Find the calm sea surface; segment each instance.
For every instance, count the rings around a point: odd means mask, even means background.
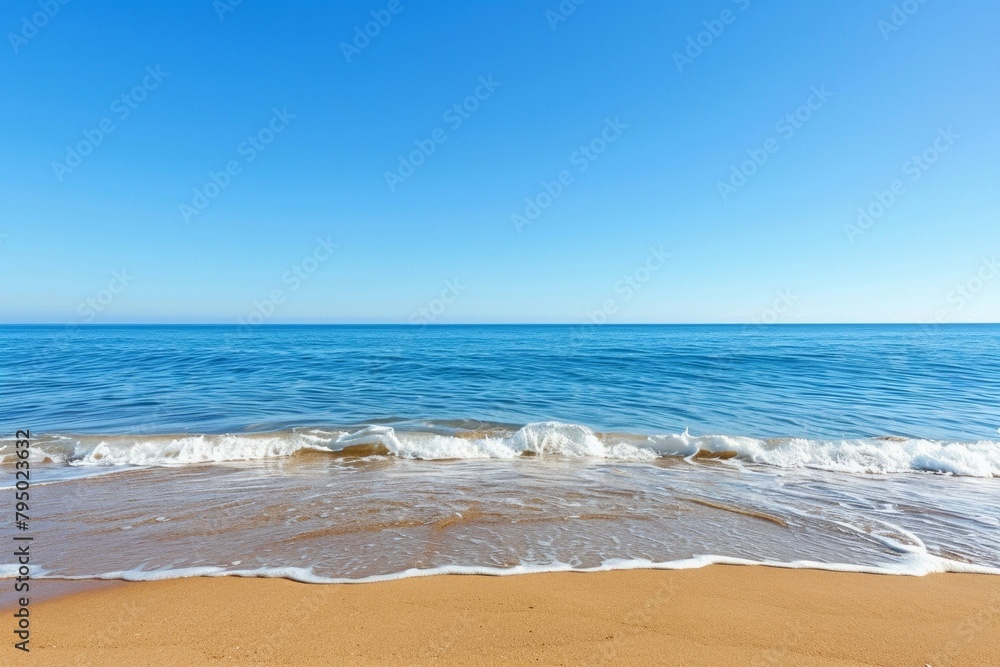
[[[756,436],[853,437],[892,435],[968,440],[996,438],[1000,424],[1000,326],[914,326],[712,326],[280,327],[0,327],[2,395],[4,431],[28,424],[39,430],[112,433],[157,432],[218,432],[306,425],[370,423],[374,420],[478,420],[517,424],[556,420],[608,430],[739,434]]]

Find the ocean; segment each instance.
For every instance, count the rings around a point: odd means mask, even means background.
[[[721,562],[906,574],[951,571],[1000,573],[1000,325],[844,325],[600,326],[3,326],[0,372],[0,498],[14,507],[16,430],[30,429],[32,576],[142,580],[190,576],[278,576],[309,582],[365,581],[447,572],[505,574],[540,571],[694,567]],[[0,576],[15,576],[15,565],[0,563]]]

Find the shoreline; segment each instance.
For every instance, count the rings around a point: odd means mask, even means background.
[[[541,573],[507,576],[437,575],[363,584],[305,584],[283,579],[213,577],[141,582],[105,582],[32,602],[32,665],[73,665],[81,656],[95,662],[153,665],[254,664],[276,665],[379,664],[514,664],[869,665],[987,666],[1000,663],[1000,578],[993,575],[943,573],[914,577],[751,566],[711,565],[700,569]]]

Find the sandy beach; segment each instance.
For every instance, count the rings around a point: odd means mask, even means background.
[[[849,665],[992,666],[1000,663],[1000,576],[947,574],[912,577],[753,567],[713,566],[696,570],[537,574],[502,577],[474,576],[436,576],[357,585],[308,585],[280,579],[199,578],[107,585],[32,604],[32,655],[14,659],[31,665],[206,665],[227,664],[296,665],[489,665],[496,664],[569,665],[629,664],[845,666]]]

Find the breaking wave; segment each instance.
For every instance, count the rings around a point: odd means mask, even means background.
[[[386,457],[427,460],[544,458],[589,459],[647,462],[666,457],[727,460],[785,468],[808,468],[856,474],[881,474],[927,472],[975,477],[1000,477],[1000,442],[987,440],[975,442],[953,442],[897,437],[854,439],[760,438],[732,435],[598,433],[583,425],[540,421],[515,429],[500,426],[459,432],[453,429],[407,430],[385,426],[369,426],[358,429],[293,429],[268,433],[176,435],[53,436],[32,449],[33,461],[79,467],[136,466],[177,466],[189,464],[270,459],[313,453],[347,458]],[[12,441],[0,443],[0,461],[10,463],[14,458]]]

